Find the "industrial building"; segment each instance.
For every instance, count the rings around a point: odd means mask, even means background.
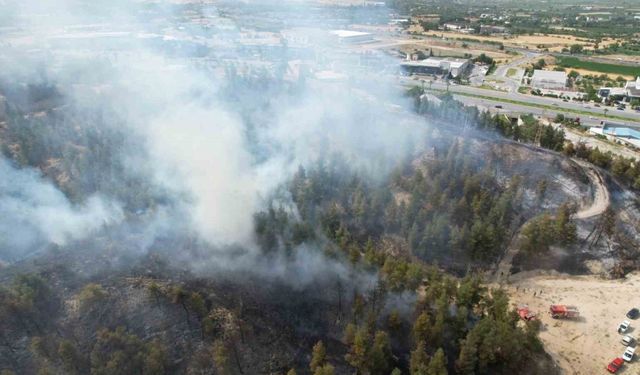
[[[449,75],[454,78],[465,74],[470,71],[472,65],[469,59],[446,58],[430,57],[429,58],[415,61],[405,61],[400,64],[401,69],[404,74],[414,74],[445,75]]]
[[[333,36],[337,38],[339,44],[355,44],[372,42],[374,40],[372,33],[363,32],[348,30],[334,30],[330,32]]]
[[[508,33],[507,28],[502,26],[485,25],[481,25],[480,28],[479,33],[484,35],[497,34],[504,34]]]
[[[534,73],[531,79],[531,86],[535,88],[544,89],[562,89],[566,88],[567,84],[568,77],[566,72],[562,71],[554,71],[538,70],[534,70]]]

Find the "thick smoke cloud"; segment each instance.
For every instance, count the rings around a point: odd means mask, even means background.
[[[51,30],[59,32],[62,23],[66,30],[98,20],[116,29],[131,32],[123,51],[103,51],[100,44],[93,45],[66,35],[64,52],[54,55],[45,67],[47,80],[53,82],[67,100],[81,109],[117,115],[111,122],[124,134],[140,141],[135,149],[123,149],[118,156],[132,173],[150,176],[155,186],[171,196],[171,206],[153,209],[162,215],[162,227],[186,227],[211,247],[211,261],[199,267],[202,272],[213,267],[233,270],[252,269],[256,272],[307,282],[330,269],[341,276],[350,273],[345,267],[305,248],[291,259],[269,259],[268,264],[255,257],[257,247],[253,242],[253,215],[267,207],[274,191],[291,177],[300,165],[306,166],[333,155],[338,155],[349,165],[370,177],[385,176],[408,151],[408,144],[424,137],[425,130],[413,117],[389,111],[389,103],[397,100],[395,89],[380,86],[370,92],[356,88],[349,82],[310,82],[293,96],[279,95],[264,100],[269,93],[241,87],[244,101],[252,104],[268,102],[270,108],[257,123],[247,123],[245,108],[223,97],[232,77],[199,67],[190,57],[170,57],[136,37],[145,28],[132,22],[140,16],[123,12],[127,7],[75,7],[74,2],[47,0],[48,10],[65,16],[49,24],[21,24],[28,32],[40,37],[15,50],[48,48],[53,40],[45,36]],[[5,245],[23,253],[47,241],[62,244],[69,240],[81,238],[105,225],[123,220],[122,208],[93,196],[79,208],[71,205],[60,191],[31,172],[18,172],[4,162],[1,173],[16,177],[2,186],[0,205],[11,211],[0,223],[3,234],[17,223],[24,222],[24,233]],[[14,19],[23,20],[36,8],[35,1],[12,8]],[[31,80],[38,81],[43,74],[28,62],[8,67],[16,71],[33,70]],[[172,19],[171,6],[161,1],[153,9],[167,9],[164,20]],[[238,246],[245,249],[239,257],[223,249]],[[335,46],[325,44],[322,48],[328,55]],[[343,68],[344,73],[358,75],[359,71]],[[279,202],[295,212],[291,202]],[[140,3],[133,1],[131,9],[139,9]],[[51,213],[62,219],[52,223]],[[78,57],[68,51],[80,50]]]
[[[250,243],[252,232],[252,213],[257,209],[256,200],[259,187],[251,167],[251,160],[239,121],[230,114],[220,110],[186,106],[165,114],[152,122],[152,129],[147,133],[151,156],[158,181],[176,192],[184,191],[191,207],[190,211],[195,230],[210,243],[216,245],[226,245],[238,243],[245,245]]]

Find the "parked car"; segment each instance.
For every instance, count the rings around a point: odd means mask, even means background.
[[[627,347],[627,348],[623,354],[622,358],[627,362],[631,362],[633,359],[635,352],[635,348],[633,347]]]
[[[616,358],[609,363],[607,367],[608,372],[612,373],[616,373],[623,365],[624,364],[624,360],[622,358],[618,357],[619,358]]]
[[[618,329],[618,333],[626,333],[630,326],[630,321],[626,320],[625,320],[619,325]]]
[[[594,104],[595,107],[601,107],[601,105],[599,104]]]
[[[626,313],[627,318],[636,320],[640,315],[640,310],[637,308],[631,308],[633,309],[629,310],[627,314]]]
[[[633,337],[629,335],[625,335],[621,340],[622,344],[628,347],[630,346],[635,347],[635,340]]]
[[[495,105],[495,108],[500,109],[504,108],[503,107],[502,105]]]

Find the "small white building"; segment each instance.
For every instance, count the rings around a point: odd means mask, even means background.
[[[457,24],[451,23],[445,23],[444,25],[443,23],[443,28],[445,31],[448,30],[457,31],[465,28],[465,26]]]
[[[625,86],[626,94],[626,96],[630,99],[640,98],[640,77],[636,77],[638,78],[634,81],[628,81]]]
[[[567,86],[567,82],[568,78],[567,73],[563,71],[553,71],[539,70],[535,70],[531,80],[531,86],[535,88],[546,89],[563,89]]]
[[[371,33],[363,32],[348,30],[334,30],[329,33],[334,36],[335,36],[340,44],[355,44],[373,42],[373,36]]]

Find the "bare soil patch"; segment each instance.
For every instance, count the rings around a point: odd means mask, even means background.
[[[525,274],[511,276],[510,284],[506,288],[513,303],[517,305],[525,304],[538,313],[543,325],[540,337],[546,349],[566,374],[586,375],[605,374],[605,366],[614,358],[622,355],[625,348],[620,342],[622,336],[616,332],[618,324],[625,319],[625,315],[628,310],[638,305],[637,292],[640,285],[640,274],[633,274],[622,280],[605,280],[595,276],[569,276],[557,274]],[[576,320],[554,320],[547,314],[550,304],[559,304],[576,305],[580,310],[581,318]],[[631,364],[625,364],[623,374],[635,374],[640,367],[637,357]],[[630,335],[637,337],[640,333],[640,320],[632,320]]]

